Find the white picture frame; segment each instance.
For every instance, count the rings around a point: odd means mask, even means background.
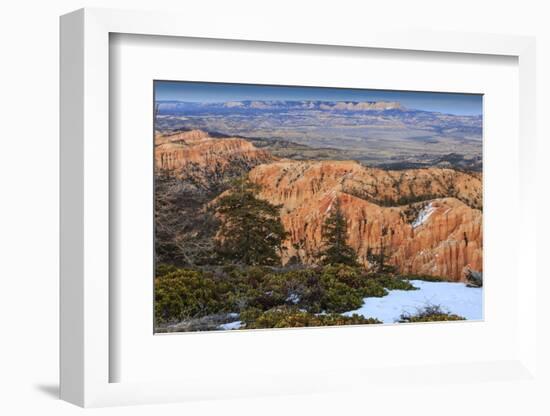
[[[199,20],[189,19],[182,25],[183,17],[176,14],[98,9],[83,9],[61,17],[61,340],[61,398],[81,406],[101,406],[191,400],[201,398],[232,397],[272,394],[319,392],[350,388],[357,379],[357,371],[344,368],[332,371],[332,381],[320,383],[317,373],[296,371],[291,380],[281,374],[250,382],[235,383],[222,391],[222,386],[226,381],[222,376],[218,383],[203,379],[130,383],[111,381],[109,367],[117,357],[110,348],[110,284],[109,279],[111,262],[109,257],[110,197],[109,118],[109,35],[115,33],[313,45],[331,45],[335,47],[375,48],[461,54],[505,55],[517,58],[519,67],[519,151],[520,179],[518,260],[521,264],[525,283],[517,292],[518,345],[516,354],[505,360],[456,364],[443,362],[437,366],[417,366],[420,380],[434,379],[439,372],[448,372],[459,381],[475,383],[484,378],[524,381],[536,379],[537,323],[535,293],[537,274],[535,267],[535,243],[536,217],[527,209],[534,199],[535,138],[535,42],[533,38],[502,35],[456,33],[402,32],[357,28],[331,33],[313,24],[306,31],[298,27],[288,27],[282,32],[277,24],[254,25],[245,21],[205,26]],[[369,369],[369,376],[361,379],[367,384],[393,377],[406,378],[407,370],[385,368]]]

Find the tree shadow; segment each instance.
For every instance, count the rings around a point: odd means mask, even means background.
[[[37,390],[50,397],[55,399],[59,399],[59,385],[57,384],[37,384],[39,385],[35,385],[36,390]]]

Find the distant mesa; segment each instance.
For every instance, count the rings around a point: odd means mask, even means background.
[[[228,108],[243,107],[244,104],[242,102],[238,101],[228,101],[223,104],[223,106]]]
[[[273,111],[294,110],[302,110],[306,109],[310,110],[327,111],[351,111],[355,112],[376,111],[401,110],[407,110],[399,102],[385,101],[329,101],[311,100],[289,101],[263,100],[243,100],[242,101],[210,102],[161,101],[158,102],[160,111],[191,110],[221,110],[225,109],[238,110],[269,110]]]
[[[400,110],[404,109],[402,105],[398,102],[391,102],[381,101],[379,102],[341,102],[326,104],[321,104],[320,108],[325,110],[346,111],[371,111]]]

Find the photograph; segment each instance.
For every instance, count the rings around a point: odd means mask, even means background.
[[[373,414],[407,416],[550,416],[550,311],[547,255],[550,251],[549,185],[550,121],[550,27],[546,2],[465,1],[450,8],[435,0],[376,2],[346,1],[237,1],[23,0],[3,3],[0,28],[5,65],[1,65],[3,117],[2,179],[2,338],[0,416],[39,415],[90,416],[321,416]]]
[[[154,125],[154,333],[242,330],[483,320],[483,95],[457,92],[411,91],[155,80],[153,109]]]

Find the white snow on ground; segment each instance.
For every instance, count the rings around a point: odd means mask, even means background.
[[[287,302],[292,302],[290,303],[296,304],[300,302],[300,296],[295,293],[291,293],[286,299]]]
[[[391,290],[387,296],[380,298],[365,298],[363,306],[356,310],[343,313],[349,316],[355,313],[367,317],[377,318],[385,323],[392,323],[398,320],[403,312],[414,314],[418,308],[422,308],[428,304],[439,305],[445,310],[463,317],[469,320],[483,320],[483,310],[482,306],[483,288],[469,288],[463,283],[435,282],[426,282],[412,279],[411,284],[420,289],[411,291]]]
[[[240,321],[235,321],[227,323],[226,323],[219,326],[218,328],[222,330],[228,330],[239,329],[242,324],[242,322]]]
[[[418,216],[412,224],[412,227],[415,228],[425,223],[431,215],[435,210],[434,206],[433,208],[432,203],[430,203],[419,212]]]

